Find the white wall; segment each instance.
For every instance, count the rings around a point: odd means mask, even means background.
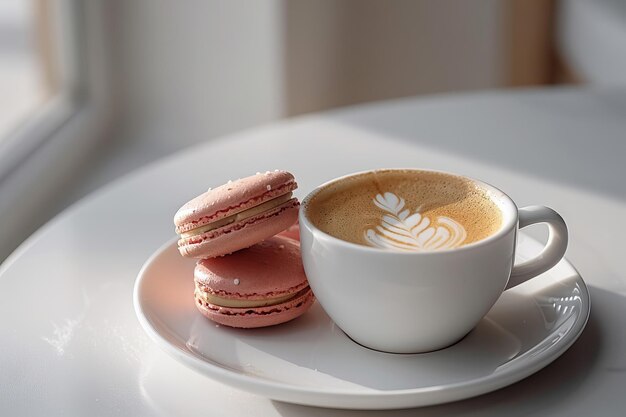
[[[618,86],[622,87],[626,85],[626,2],[617,0],[599,0],[595,1],[575,0],[561,0],[557,11],[558,27],[556,39],[559,50],[567,64],[576,75],[587,83],[603,86]]]
[[[117,24],[114,32],[118,74],[125,127],[147,133],[180,132],[181,127],[197,140],[279,117],[324,108],[392,97],[447,91],[496,87],[502,85],[502,3],[495,0],[475,0],[460,2],[453,0],[333,0],[189,1],[182,3],[163,0],[120,1],[116,5]]]
[[[280,117],[284,114],[282,95],[282,55],[280,13],[281,3],[277,1],[215,1],[197,0],[181,2],[145,0],[126,1],[120,0],[116,5],[116,29],[113,35],[118,70],[116,74],[120,93],[121,123],[126,132],[138,133],[138,138],[154,141],[168,150],[178,144],[202,141],[220,134]]]
[[[283,7],[283,30],[286,104],[288,115],[368,101],[421,94],[500,87],[504,84],[504,3],[496,0],[463,1],[445,0],[332,0],[316,1],[299,0],[284,2]]]

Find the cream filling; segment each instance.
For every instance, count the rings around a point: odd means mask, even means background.
[[[261,204],[235,214],[216,221],[187,231],[180,234],[180,238],[187,238],[202,234],[209,231],[222,227],[226,225],[252,217],[276,207],[288,201],[292,198],[292,192],[282,195]]]
[[[196,291],[196,295],[203,301],[217,306],[237,308],[249,308],[270,306],[282,303],[295,297],[299,292],[295,294],[289,294],[282,296],[258,300],[232,299],[222,297],[207,293],[204,293],[200,291]]]

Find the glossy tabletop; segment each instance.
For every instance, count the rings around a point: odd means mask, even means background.
[[[626,271],[624,263],[626,225],[621,219],[626,213],[626,92],[579,89],[494,93],[393,101],[303,117],[211,141],[149,165],[101,189],[63,212],[23,244],[0,268],[0,415],[81,415],[342,416],[365,415],[406,416],[482,415],[619,416],[626,408]],[[342,411],[300,406],[266,399],[217,383],[181,365],[156,346],[141,329],[133,310],[133,285],[139,269],[150,254],[174,236],[172,216],[181,204],[209,187],[259,171],[280,168],[294,172],[300,186],[296,193],[299,198],[322,182],[347,173],[378,167],[422,167],[456,172],[484,180],[506,191],[520,205],[547,204],[561,213],[570,227],[570,244],[566,256],[589,285],[592,307],[589,323],[579,340],[561,357],[541,371],[509,387],[468,400],[416,410],[378,411]],[[540,238],[544,233],[539,227],[531,234]]]

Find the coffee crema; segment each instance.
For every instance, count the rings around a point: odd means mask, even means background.
[[[312,224],[325,233],[346,241],[367,246],[400,251],[433,251],[455,248],[481,240],[495,233],[502,225],[502,214],[500,208],[485,190],[469,179],[449,174],[416,170],[377,170],[346,178],[328,185],[311,198],[304,209]]]

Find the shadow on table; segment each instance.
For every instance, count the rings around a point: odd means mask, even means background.
[[[396,101],[388,103],[382,108],[377,105],[359,107],[357,111],[346,110],[333,112],[327,116],[330,120],[399,140],[520,172],[617,198],[626,199],[626,184],[623,180],[623,157],[626,153],[626,141],[622,140],[626,125],[623,121],[626,113],[626,93],[586,90],[584,96],[578,91],[557,90],[549,95],[528,91],[483,94],[479,95],[444,95],[421,101]]]
[[[593,287],[589,287],[593,306],[600,305],[603,313],[597,314],[598,309],[593,308],[586,328],[580,337],[567,352],[549,366],[535,374],[517,383],[494,392],[470,399],[442,405],[414,409],[373,411],[337,410],[302,406],[275,401],[271,401],[276,410],[283,416],[302,416],[306,417],[321,416],[420,416],[431,417],[461,415],[525,416],[539,411],[543,414],[549,414],[549,410],[562,407],[577,391],[597,364],[601,351],[610,344],[619,349],[619,341],[610,339],[622,337],[617,332],[602,328],[608,326],[602,322],[607,314],[617,317],[626,317],[626,305],[623,298],[619,295]]]

